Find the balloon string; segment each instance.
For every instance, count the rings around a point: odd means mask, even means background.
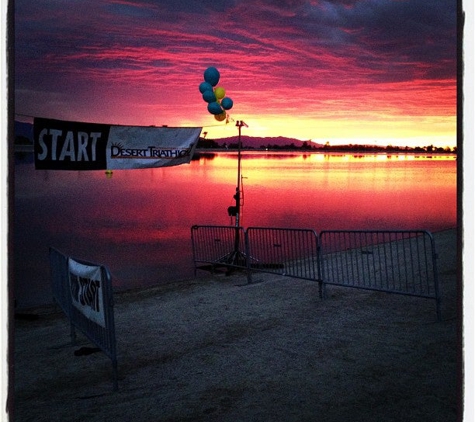
[[[223,127],[222,123],[221,125],[219,124],[215,124],[217,125],[206,125],[202,126],[203,128],[218,127]]]
[[[216,127],[223,127],[222,123],[220,124],[208,125],[204,125],[203,128]],[[226,121],[226,125],[230,122],[235,122],[235,120],[231,117],[228,114]]]

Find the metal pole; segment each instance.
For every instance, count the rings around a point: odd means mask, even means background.
[[[236,126],[238,126],[238,161],[237,182],[236,193],[235,197],[236,203],[236,213],[237,211],[235,222],[236,227],[239,227],[240,221],[240,214],[241,212],[240,207],[241,201],[240,202],[241,169],[241,135],[242,121],[237,121]]]
[[[235,234],[234,253],[234,261],[239,257],[239,235],[240,218],[241,210],[241,171],[241,149],[242,145],[241,138],[241,128],[244,126],[248,127],[244,121],[240,120],[235,123],[238,128],[238,161],[237,182],[236,193],[234,197],[236,202]]]

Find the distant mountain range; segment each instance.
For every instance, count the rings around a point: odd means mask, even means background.
[[[243,148],[255,148],[257,149],[262,147],[273,146],[281,147],[286,146],[293,145],[298,148],[302,147],[306,143],[310,147],[320,148],[324,146],[323,144],[315,143],[310,140],[306,141],[302,141],[294,138],[282,137],[261,137],[241,136],[241,142]],[[221,146],[228,145],[237,144],[239,138],[240,137],[236,136],[231,137],[214,139],[209,140],[217,143]]]

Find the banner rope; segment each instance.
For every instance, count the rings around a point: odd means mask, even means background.
[[[219,124],[191,126],[177,126],[159,125],[160,126],[154,125],[136,125],[124,124],[110,123],[88,122],[84,121],[84,123],[97,124],[101,124],[117,126],[128,126],[151,127],[168,127],[172,128],[181,127],[200,127],[204,129],[207,128],[219,127],[223,127],[223,125]],[[15,118],[20,117],[25,117],[33,119],[39,118],[47,120],[64,120],[60,119],[40,116],[35,116],[27,114],[15,112]],[[229,120],[234,122],[234,119],[230,118]],[[226,122],[226,126],[227,124],[230,122]]]

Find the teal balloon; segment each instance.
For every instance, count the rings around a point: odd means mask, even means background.
[[[204,80],[213,86],[213,87],[216,86],[219,81],[220,77],[220,74],[218,70],[214,67],[210,67],[205,70],[204,75]]]
[[[210,113],[214,115],[218,115],[222,113],[223,111],[222,107],[221,106],[218,102],[212,102],[210,103],[209,103],[207,108],[208,108],[209,113]]]
[[[213,91],[213,86],[209,83],[205,81],[199,85],[199,90],[202,94],[207,91]]]
[[[233,106],[233,100],[230,98],[228,97],[222,98],[221,105],[223,109],[228,110],[232,108]]]
[[[216,97],[214,92],[212,91],[214,90],[207,90],[209,91],[205,91],[202,96],[203,100],[208,103],[216,102]]]

